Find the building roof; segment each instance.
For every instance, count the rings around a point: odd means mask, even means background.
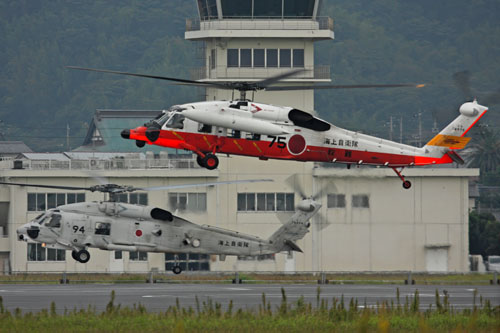
[[[76,152],[142,152],[151,151],[155,153],[166,151],[166,148],[152,145],[147,145],[143,148],[137,147],[133,140],[127,140],[122,138],[120,134],[123,129],[131,129],[140,126],[154,118],[162,111],[160,110],[97,110],[92,120],[82,146],[72,150]]]
[[[21,141],[0,141],[0,154],[12,154],[25,153],[29,153],[33,151],[25,144]]]

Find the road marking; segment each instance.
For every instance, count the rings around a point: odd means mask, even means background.
[[[225,288],[229,290],[245,291],[252,290],[248,288]]]

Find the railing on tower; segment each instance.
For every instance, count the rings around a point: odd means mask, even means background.
[[[334,26],[332,17],[318,17],[314,18],[310,17],[297,17],[292,17],[235,17],[220,19],[215,17],[202,20],[198,18],[186,20],[186,31],[215,30],[328,30],[333,31]]]

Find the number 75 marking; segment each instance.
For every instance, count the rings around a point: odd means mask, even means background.
[[[272,147],[277,141],[277,147],[280,148],[285,148],[286,146],[286,141],[285,143],[286,138],[284,137],[278,136],[280,137],[273,136],[269,136],[267,137],[272,139],[272,140],[269,145],[269,147]]]

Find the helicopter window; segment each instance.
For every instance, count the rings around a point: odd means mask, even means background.
[[[163,113],[156,119],[155,120],[155,121],[161,128],[170,117],[172,115],[169,113]]]
[[[241,132],[238,130],[228,129],[227,136],[227,137],[232,138],[241,138]]]
[[[261,139],[261,135],[259,134],[251,133],[247,133],[246,135],[246,139],[249,140],[259,141]]]
[[[183,123],[185,119],[185,118],[183,115],[176,113],[169,118],[165,125],[166,127],[170,128],[179,129],[183,129],[184,125]]]
[[[110,223],[98,222],[95,225],[95,234],[98,235],[110,235],[111,224]]]
[[[53,214],[51,218],[46,224],[47,227],[56,228],[60,228],[61,226],[61,215],[57,214]]]
[[[198,132],[203,133],[211,133],[212,131],[212,126],[210,125],[208,125],[200,123],[199,126]]]

